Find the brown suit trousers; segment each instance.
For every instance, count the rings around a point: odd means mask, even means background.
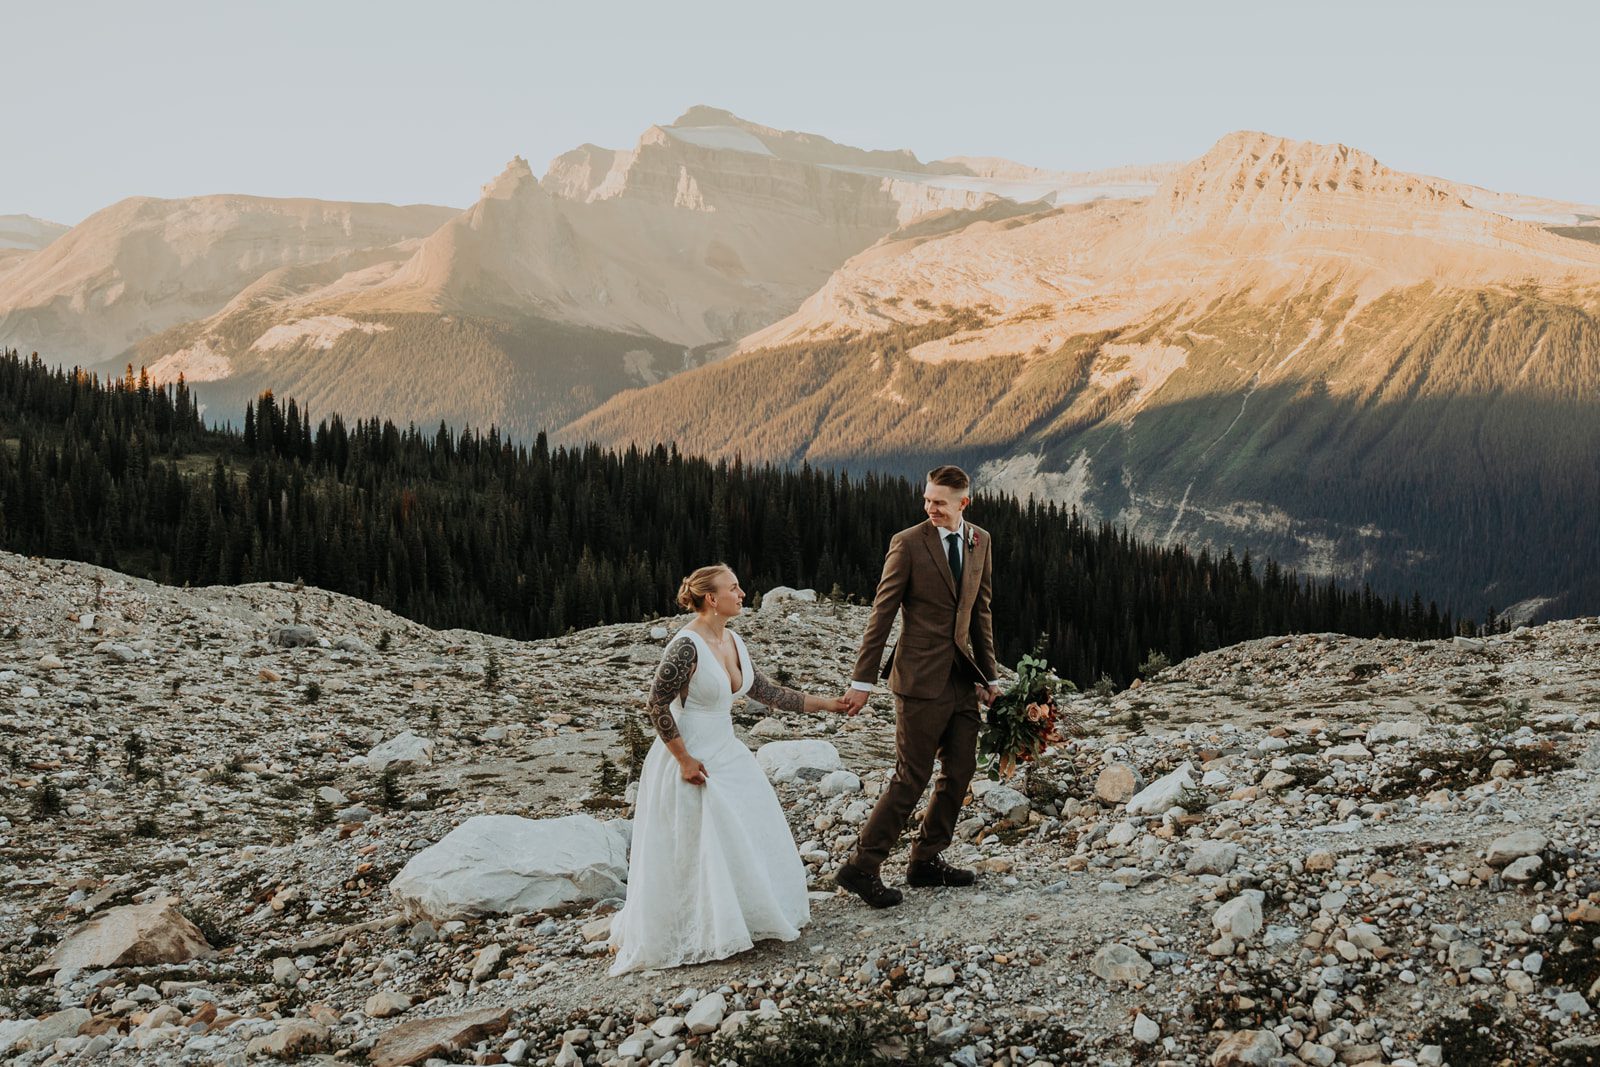
[[[863,829],[851,864],[861,870],[875,873],[893,849],[927,785],[937,756],[941,772],[911,851],[911,861],[932,859],[951,844],[958,815],[975,768],[977,739],[981,722],[973,679],[958,665],[951,669],[944,692],[930,700],[896,695],[896,767]]]

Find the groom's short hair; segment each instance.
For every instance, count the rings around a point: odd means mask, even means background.
[[[930,483],[952,489],[966,495],[971,485],[970,478],[963,469],[953,465],[942,465],[928,472],[927,479]]]

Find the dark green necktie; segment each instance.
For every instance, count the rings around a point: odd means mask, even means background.
[[[962,560],[958,545],[958,533],[948,533],[947,538],[949,564],[957,590],[961,586],[963,567]]]

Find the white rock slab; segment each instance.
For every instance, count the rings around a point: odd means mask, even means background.
[[[756,755],[758,762],[771,781],[782,782],[798,779],[819,779],[834,771],[845,769],[837,749],[830,742],[812,739],[769,742],[758,749]]]
[[[1154,815],[1164,813],[1176,804],[1185,791],[1196,788],[1196,784],[1192,776],[1193,766],[1187,761],[1174,771],[1164,776],[1142,790],[1129,801],[1125,810],[1129,815],[1140,814]]]
[[[375,773],[381,773],[391,766],[397,769],[410,769],[431,766],[433,760],[434,742],[430,739],[420,737],[410,731],[406,731],[372,748],[367,755],[367,767]]]
[[[622,895],[627,875],[627,848],[620,833],[590,816],[581,814],[535,821],[512,815],[480,815],[467,820],[434,845],[410,859],[389,887],[409,917],[441,921],[486,915],[534,912],[559,905]]]

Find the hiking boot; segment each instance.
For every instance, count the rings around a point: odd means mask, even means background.
[[[886,886],[876,872],[869,874],[847,863],[841,866],[835,877],[835,885],[854,893],[873,908],[882,908],[889,907],[902,903],[903,895],[899,890]]]
[[[924,860],[912,860],[907,867],[906,884],[915,887],[963,887],[973,885],[977,877],[973,870],[953,867],[938,856]]]

